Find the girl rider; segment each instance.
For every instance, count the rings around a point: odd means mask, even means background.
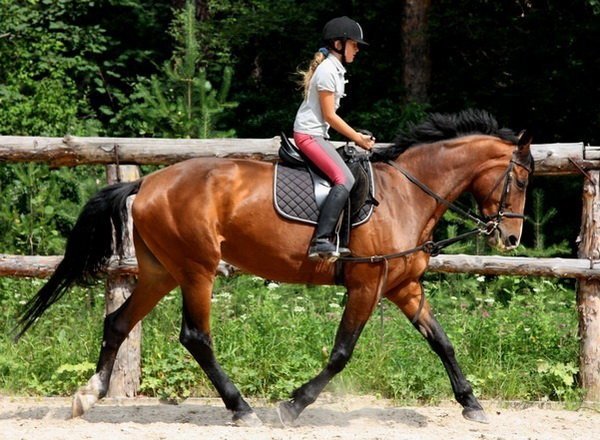
[[[363,40],[363,31],[358,23],[344,15],[331,20],[324,25],[323,38],[325,45],[315,55],[307,71],[303,73],[304,99],[297,112],[294,124],[294,140],[301,152],[330,179],[333,185],[327,198],[321,208],[316,227],[316,231],[308,252],[308,258],[313,259],[321,258],[332,261],[351,252],[346,248],[337,248],[333,240],[334,230],[354,184],[354,178],[351,172],[328,139],[329,126],[362,148],[369,150],[374,146],[374,138],[356,131],[350,126],[336,113],[345,89],[345,65],[353,62],[359,50],[359,46],[368,44]]]

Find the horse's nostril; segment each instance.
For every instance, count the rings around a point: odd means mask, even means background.
[[[519,241],[518,237],[514,236],[515,235],[510,235],[508,238],[508,245],[510,246],[514,246],[516,247],[518,245]]]

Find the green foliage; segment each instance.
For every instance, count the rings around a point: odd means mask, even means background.
[[[77,364],[66,363],[59,366],[54,373],[51,378],[52,383],[58,388],[65,389],[76,389],[87,381],[95,372],[96,364],[88,361],[84,361]]]
[[[556,363],[552,364],[545,360],[540,360],[537,371],[542,375],[547,382],[546,386],[550,389],[553,389],[554,393],[550,395],[553,399],[562,400],[570,398],[580,398],[580,392],[574,388],[576,381],[575,379],[579,371],[577,367],[572,363]]]
[[[308,3],[298,2],[284,2],[276,0],[258,0],[250,2],[241,2],[208,0],[210,17],[201,24],[202,34],[211,41],[209,48],[213,45],[223,48],[220,56],[214,58],[234,63],[235,73],[232,88],[232,96],[239,105],[227,118],[239,137],[270,137],[279,134],[281,130],[291,130],[295,113],[302,99],[301,92],[297,89],[295,72],[301,64],[309,61],[319,47],[321,26],[335,14],[345,8],[338,2],[329,3],[314,1]],[[345,103],[344,109],[351,108]]]
[[[546,399],[574,402],[581,398],[575,378],[578,347],[576,308],[573,286],[552,280],[436,274],[426,277],[425,288],[438,318],[454,345],[460,363],[481,398],[532,400]],[[315,287],[299,285],[280,285],[250,275],[218,280],[213,293],[212,316],[213,342],[217,358],[244,395],[282,400],[293,390],[314,376],[326,365],[342,310],[345,295],[339,287]],[[92,374],[92,363],[96,362],[104,309],[101,300],[91,302],[80,288],[59,303],[15,346],[9,341],[8,332],[14,322],[15,308],[41,285],[41,281],[14,281],[3,279],[0,283],[0,307],[4,324],[0,336],[0,392],[15,394],[70,394]],[[389,302],[375,314],[383,313],[383,327],[379,316],[374,316],[365,328],[351,362],[329,387],[330,391],[375,394],[405,402],[434,401],[452,398],[451,386],[441,362],[414,328]],[[181,295],[172,291],[144,321],[142,357],[142,390],[144,394],[175,401],[191,396],[216,396],[214,389],[189,353],[178,342],[181,317]],[[102,297],[101,287],[92,290],[91,297]]]
[[[372,103],[373,107],[371,111],[358,114],[354,116],[355,125],[359,127],[378,127],[378,131],[374,133],[377,139],[392,140],[400,131],[408,128],[410,124],[418,123],[424,118],[429,108],[429,104],[424,104],[413,102],[402,105],[397,101],[387,98],[376,102]]]
[[[79,213],[81,207],[98,188],[103,180],[103,171],[99,168],[89,168],[73,170],[65,169],[50,171],[47,166],[29,163],[30,164],[0,165],[0,232],[2,247],[2,252],[34,255],[61,254],[64,249],[65,236],[71,229]]]
[[[80,16],[93,2],[66,0],[58,2],[45,0],[24,3],[2,0],[0,11],[0,132],[13,135],[55,136],[70,133],[82,135],[98,133],[100,126],[87,100],[89,87],[81,86],[93,76],[97,69],[90,57],[103,51],[107,41],[101,29],[96,26],[73,25],[74,18]]]
[[[594,13],[594,14],[599,15],[600,13],[600,0],[587,0],[587,1],[591,7]]]
[[[145,362],[143,373],[144,374],[140,390],[144,394],[156,396],[166,401],[177,402],[191,396],[193,391],[203,396],[210,396],[216,393],[209,387],[210,382],[201,376],[202,373],[193,358],[178,345],[171,351],[163,353],[151,353],[152,358],[151,362]],[[203,388],[199,388],[199,383],[203,382],[203,378],[205,383]]]
[[[93,135],[104,132],[91,100],[93,96],[110,94],[115,100],[119,98],[119,90],[108,86],[107,80],[117,81],[123,76],[118,71],[120,60],[99,61],[112,44],[102,27],[89,20],[90,12],[99,2],[70,0],[17,2],[0,0],[0,134],[13,135],[62,136],[66,134]],[[100,169],[59,170],[50,172],[47,166],[29,164],[25,165],[0,165],[0,227],[2,251],[29,254],[57,254],[63,251],[64,236],[71,228],[81,206],[97,188],[102,179]],[[112,1],[113,6],[130,6],[140,2]]]
[[[568,255],[570,250],[566,241],[556,244],[550,246],[546,246],[545,241],[546,237],[544,231],[549,223],[556,215],[558,211],[552,207],[548,209],[544,203],[544,192],[540,189],[536,189],[532,191],[533,203],[533,211],[532,216],[527,217],[527,221],[533,225],[534,241],[533,249],[527,249],[525,255],[533,257],[546,257],[564,255]]]
[[[220,89],[216,89],[208,78],[208,61],[209,55],[201,50],[198,26],[195,16],[196,11],[194,2],[188,1],[185,8],[176,15],[170,32],[177,44],[171,60],[164,64],[160,75],[154,75],[147,79],[141,79],[134,89],[129,106],[123,110],[115,121],[119,121],[137,134],[164,137],[189,137],[193,138],[230,137],[236,132],[232,129],[218,130],[218,117],[229,108],[235,107],[235,103],[227,102],[233,72],[231,66],[225,66],[214,75],[221,75]]]
[[[576,399],[579,394],[574,382],[566,384],[563,376],[548,373],[539,369],[540,359],[545,360],[552,371],[562,365],[572,365],[578,354],[578,340],[575,297],[571,287],[546,279],[541,280],[510,277],[491,277],[443,276],[432,277],[436,284],[426,283],[430,298],[437,310],[438,319],[446,329],[459,357],[460,362],[462,357],[469,366],[465,368],[478,393],[483,396],[505,399],[537,400],[542,399]],[[555,389],[563,390],[559,396]],[[456,282],[456,278],[467,282]]]
[[[528,219],[533,225],[535,234],[534,249],[541,250],[544,248],[544,239],[543,228],[552,218],[556,216],[557,210],[552,208],[544,212],[543,199],[543,194],[539,189],[534,191],[533,190],[534,208],[533,218]]]
[[[95,363],[102,331],[101,324],[104,313],[103,298],[103,287],[101,283],[90,291],[78,288],[74,289],[68,299],[57,304],[43,318],[44,325],[36,326],[29,335],[16,344],[12,341],[11,331],[16,323],[15,319],[18,311],[25,303],[43,284],[45,280],[13,280],[0,277],[0,388],[6,392],[24,395],[72,394],[78,387],[85,383],[94,369],[90,367],[90,363]]]
[[[165,2],[118,0],[81,1],[77,0],[35,0],[24,2],[1,0],[0,5],[0,133],[15,135],[61,136],[67,133],[81,135],[103,134],[109,130],[121,131],[108,123],[128,100],[131,89],[130,82],[138,75],[149,76],[170,50],[167,46],[165,29],[171,18],[170,5]]]

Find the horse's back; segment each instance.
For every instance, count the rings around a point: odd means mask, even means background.
[[[166,204],[182,213],[188,210],[196,211],[204,207],[208,208],[216,204],[231,204],[233,200],[246,198],[253,190],[260,188],[261,184],[268,185],[272,180],[272,164],[250,160],[209,158],[199,158],[181,162],[157,171],[144,178],[134,205],[134,212],[140,213],[148,208],[155,210],[157,205]]]
[[[272,181],[272,164],[249,160],[208,158],[184,161],[152,173],[144,178],[132,208],[132,214],[135,227],[139,235],[155,254],[163,249],[177,247],[184,253],[188,248],[190,253],[201,251],[210,254],[219,254],[220,243],[224,240],[225,232],[228,223],[238,216],[239,209],[253,196],[256,200],[255,206],[265,209],[272,198],[269,188]]]

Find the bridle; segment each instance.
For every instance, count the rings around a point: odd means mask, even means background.
[[[503,187],[497,211],[493,216],[479,216],[453,202],[449,201],[436,193],[430,188],[405,169],[393,161],[389,160],[385,162],[404,175],[408,180],[437,201],[464,218],[475,222],[476,227],[470,231],[448,239],[437,241],[428,241],[416,247],[400,252],[389,254],[365,257],[349,256],[338,259],[347,262],[378,262],[402,257],[416,252],[423,251],[433,256],[438,255],[443,248],[474,235],[490,235],[496,231],[504,218],[526,218],[523,214],[506,211],[505,209],[513,178],[513,171],[515,166],[522,167],[531,175],[532,167],[518,159],[518,150],[515,150],[507,167],[483,201],[487,201],[504,178]]]
[[[531,167],[515,158],[517,153],[515,150],[506,170],[499,178],[488,194],[484,199],[482,203],[488,200],[491,195],[496,189],[504,177],[504,183],[502,191],[501,198],[499,202],[497,214],[494,216],[484,216],[483,218],[487,221],[494,219],[498,219],[499,222],[503,217],[510,218],[525,218],[525,215],[517,213],[505,211],[506,203],[506,199],[510,191],[513,178],[513,170],[515,165],[524,168],[528,173],[529,176],[533,171]]]

